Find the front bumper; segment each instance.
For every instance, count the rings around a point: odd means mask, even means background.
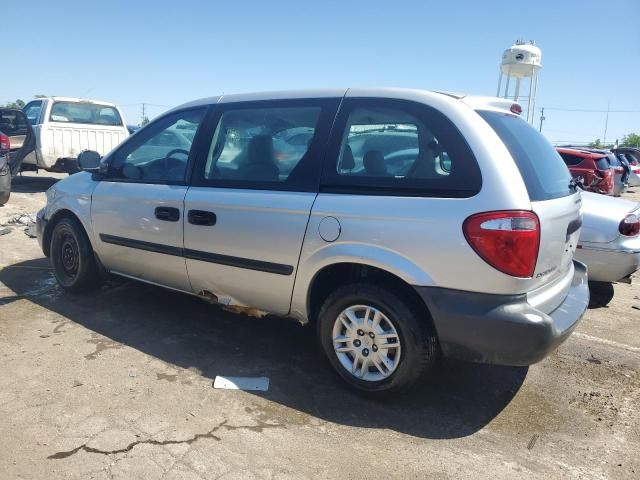
[[[40,247],[46,255],[47,253],[44,248],[44,234],[48,221],[48,220],[44,218],[44,209],[42,209],[37,212],[36,219],[36,225],[37,237]]]
[[[566,298],[553,312],[546,314],[527,303],[526,295],[496,295],[429,287],[415,287],[430,310],[439,339],[441,350],[445,356],[462,360],[505,365],[524,366],[539,362],[560,345],[571,333],[585,312],[589,302],[589,295],[586,266],[574,260],[575,273]]]

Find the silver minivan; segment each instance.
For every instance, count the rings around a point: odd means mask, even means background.
[[[401,89],[337,90],[228,95],[200,100],[177,107],[138,131],[102,159],[93,151],[80,154],[82,172],[57,183],[47,193],[47,206],[38,213],[39,240],[61,286],[76,293],[97,287],[106,274],[115,274],[199,296],[227,305],[284,316],[315,325],[321,346],[338,374],[355,389],[371,393],[396,391],[416,383],[433,366],[438,355],[473,361],[524,366],[541,360],[569,336],[588,305],[586,267],[573,260],[581,225],[581,197],[561,158],[543,136],[519,117],[519,106],[505,100]]]

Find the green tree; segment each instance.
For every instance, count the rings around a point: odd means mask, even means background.
[[[631,134],[624,135],[622,139],[621,146],[634,147],[640,147],[640,134],[633,133],[629,133]]]
[[[149,123],[150,120],[149,119],[147,116],[144,116],[140,125],[140,126],[144,126]]]
[[[602,148],[603,146],[600,139],[597,139],[593,142],[589,143],[589,145],[588,146],[592,148]]]
[[[21,109],[25,106],[25,102],[22,100],[18,99],[13,102],[8,102],[5,106],[6,108]]]

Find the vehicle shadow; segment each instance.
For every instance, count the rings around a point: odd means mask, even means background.
[[[32,176],[34,175],[24,176],[19,175],[12,178],[12,191],[19,193],[34,193],[45,192],[47,189],[60,180],[59,178],[44,176]]]
[[[217,375],[242,376],[266,376],[270,378],[270,390],[254,394],[321,419],[345,425],[368,428],[385,428],[422,438],[447,439],[467,436],[483,428],[506,407],[521,387],[528,371],[527,367],[501,367],[443,360],[430,380],[407,393],[386,401],[373,401],[345,389],[317,347],[312,328],[305,328],[290,320],[270,316],[260,319],[227,312],[194,297],[135,282],[112,283],[91,294],[80,296],[67,294],[56,285],[44,257],[0,269],[0,282],[14,292],[12,296],[0,299],[0,308],[18,298],[26,298],[112,340],[133,348],[180,368],[195,368],[212,381]]]
[[[589,283],[590,300],[588,308],[591,309],[606,308],[613,298],[614,294],[614,287],[612,283],[608,282],[598,282],[594,281]]]

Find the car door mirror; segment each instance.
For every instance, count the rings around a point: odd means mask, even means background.
[[[92,173],[96,173],[100,172],[101,168],[101,157],[99,153],[95,151],[89,150],[85,150],[79,154],[78,159],[78,166],[81,170]]]

